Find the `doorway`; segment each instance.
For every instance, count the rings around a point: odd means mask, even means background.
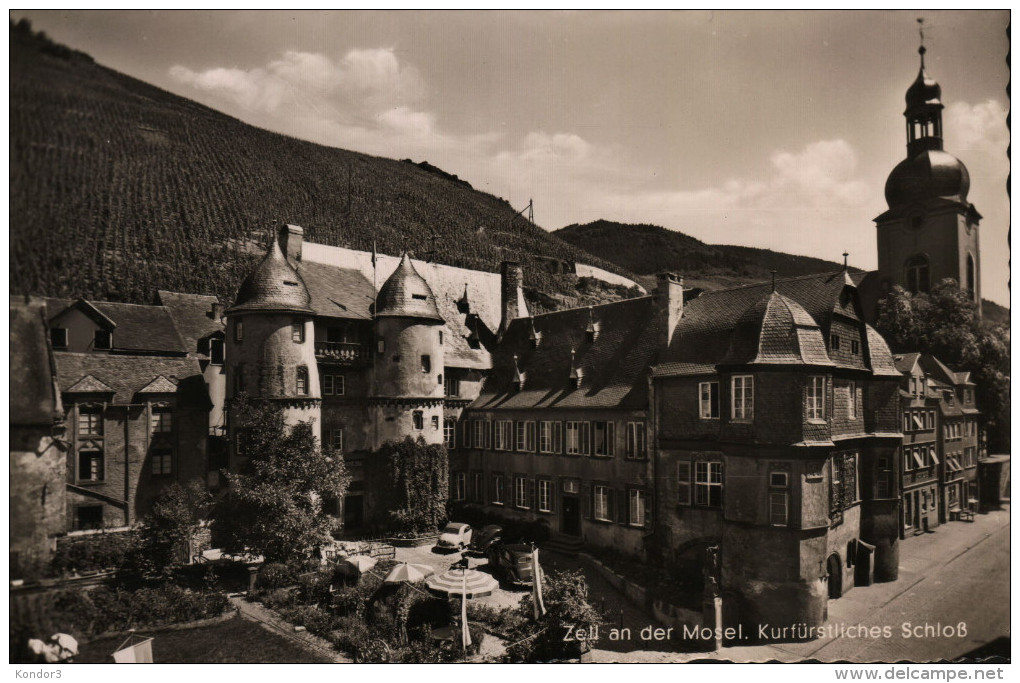
[[[362,495],[347,495],[344,500],[344,528],[348,530],[361,528],[364,523],[364,504]]]
[[[562,533],[569,535],[576,536],[580,536],[580,502],[578,496],[568,495],[562,496],[562,522],[561,529]]]
[[[842,565],[838,553],[834,553],[827,559],[828,583],[828,594],[830,599],[837,599],[841,597],[843,592],[842,581]]]

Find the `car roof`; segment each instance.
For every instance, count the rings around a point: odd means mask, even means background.
[[[445,528],[451,528],[462,529],[469,526],[469,524],[465,523],[449,522]]]

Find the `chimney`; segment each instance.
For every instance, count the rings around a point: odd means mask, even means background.
[[[213,303],[210,310],[209,315],[212,320],[216,322],[220,322],[224,316],[225,306],[221,303],[217,301]]]
[[[279,234],[279,239],[282,250],[289,260],[299,262],[301,259],[303,239],[303,228],[296,225],[285,224],[280,227]]]
[[[499,336],[503,335],[513,320],[522,317],[529,317],[522,286],[523,282],[523,269],[519,263],[504,261],[501,265],[501,320],[499,330]]]
[[[672,341],[677,326],[683,314],[683,278],[673,273],[662,273],[657,275],[657,286],[654,292],[654,300],[658,315],[663,323],[663,350],[668,349]]]

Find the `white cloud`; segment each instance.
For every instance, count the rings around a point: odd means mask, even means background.
[[[974,105],[960,101],[954,102],[947,107],[944,114],[945,138],[953,148],[963,154],[969,151],[975,151],[1000,155],[1005,160],[1005,150],[1009,140],[1009,133],[1006,123],[1007,108],[994,99]]]

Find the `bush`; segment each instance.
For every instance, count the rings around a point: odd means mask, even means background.
[[[287,588],[276,588],[257,593],[255,597],[267,607],[274,610],[290,607],[295,605],[297,601],[297,597],[294,590]]]
[[[326,572],[318,571],[299,575],[297,582],[297,599],[303,604],[330,604],[332,597],[330,589],[332,584],[333,575],[332,571]]]
[[[532,596],[528,594],[523,599],[517,609],[519,617],[518,623],[508,630],[508,638],[515,643],[508,648],[507,658],[515,662],[545,662],[576,658],[581,654],[579,641],[564,641],[564,637],[570,628],[581,627],[587,628],[602,621],[601,617],[590,602],[587,583],[581,571],[546,574],[545,601],[547,613],[536,622],[531,619],[533,608]]]
[[[58,541],[57,548],[50,566],[56,576],[82,572],[120,568],[127,558],[133,557],[141,542],[140,534],[136,530],[93,534],[77,537],[68,537]]]
[[[311,633],[322,636],[328,636],[342,624],[341,619],[330,611],[313,605],[298,605],[279,610],[280,615],[289,622],[305,627]]]
[[[292,585],[296,582],[297,578],[293,570],[285,564],[281,563],[267,563],[262,566],[258,573],[257,584],[260,588],[279,588]]]

